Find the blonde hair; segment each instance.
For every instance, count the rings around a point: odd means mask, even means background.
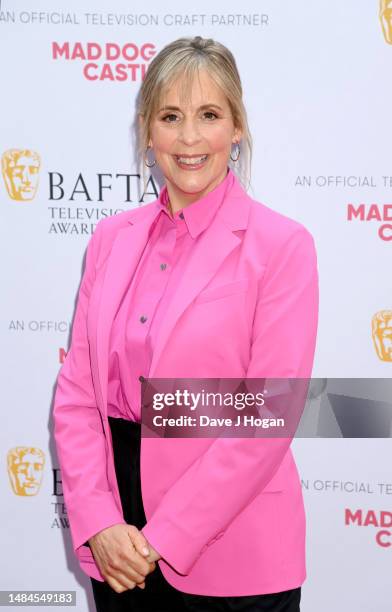
[[[150,128],[151,122],[157,111],[161,100],[165,93],[179,77],[183,77],[182,81],[181,94],[184,99],[191,90],[191,84],[199,69],[206,69],[208,74],[221,89],[227,99],[232,115],[234,126],[242,130],[242,136],[240,141],[241,153],[238,161],[233,163],[230,158],[227,163],[237,175],[246,190],[249,188],[250,180],[252,152],[252,140],[248,124],[246,110],[242,98],[243,94],[241,81],[234,57],[228,48],[213,39],[197,36],[180,38],[165,46],[154,58],[150,64],[140,90],[138,105],[138,114],[144,118],[143,125],[138,125],[138,155],[143,167],[144,182],[146,186],[144,157],[150,138]]]

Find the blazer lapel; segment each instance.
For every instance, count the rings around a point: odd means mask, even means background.
[[[192,252],[191,258],[186,269],[186,274],[182,276],[173,298],[169,304],[163,320],[158,330],[150,369],[148,377],[153,378],[163,351],[172,331],[183,312],[214,276],[227,256],[241,242],[241,238],[237,236],[216,216],[209,227],[199,236]]]

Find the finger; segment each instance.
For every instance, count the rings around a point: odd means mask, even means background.
[[[129,580],[118,577],[111,576],[107,576],[106,580],[113,590],[118,593],[121,593],[127,590],[134,588],[136,583]]]
[[[130,545],[125,551],[123,550],[122,558],[133,570],[142,575],[143,579],[150,571],[150,564],[136,549],[131,538],[131,535],[128,533],[130,540]],[[123,567],[119,567],[118,569],[123,570]]]
[[[154,568],[151,567],[151,562],[148,561],[143,557],[139,554],[135,548],[128,551],[129,564],[131,565],[132,569],[141,574],[145,577],[146,576],[153,571]]]
[[[145,574],[138,572],[130,562],[125,559],[121,564],[121,565],[116,567],[115,571],[113,573],[117,580],[121,579],[121,581],[125,583],[123,584],[127,584],[127,581],[133,582],[139,584],[143,583],[145,580]]]
[[[125,571],[120,573],[121,581],[122,584],[128,584],[132,585],[137,586],[143,589],[146,586],[145,577],[137,573],[132,571],[132,569],[127,567]],[[133,588],[132,586],[128,588]]]
[[[129,535],[135,548],[143,557],[147,557],[150,553],[150,549],[148,543],[148,542],[144,536],[135,526],[130,526],[133,528],[129,530]]]
[[[105,567],[106,573],[111,577],[122,583],[126,586],[129,582],[140,583],[144,582],[145,577],[148,573],[148,567],[142,569],[140,572],[136,566],[134,556],[136,555],[142,564],[148,565],[142,557],[133,549],[133,554],[131,550],[125,549],[113,558],[110,561]]]
[[[129,565],[124,567],[118,568],[115,570],[111,570],[109,577],[116,581],[124,587],[131,589],[137,586],[145,584],[145,577],[139,574],[135,571]]]

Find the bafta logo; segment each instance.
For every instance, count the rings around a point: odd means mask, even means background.
[[[378,357],[383,361],[392,362],[392,310],[384,310],[376,313],[372,319],[372,337]]]
[[[392,0],[380,0],[380,7],[379,16],[384,37],[385,41],[390,44],[392,44]]]
[[[14,200],[19,201],[31,201],[35,196],[38,188],[39,172],[41,163],[39,154],[29,149],[11,149],[2,154],[2,172],[3,178],[9,197]]]
[[[20,446],[10,449],[7,455],[7,459],[8,473],[13,491],[16,495],[25,496],[35,496],[39,491],[42,479],[43,470],[45,462],[45,457],[42,450],[34,447]]]

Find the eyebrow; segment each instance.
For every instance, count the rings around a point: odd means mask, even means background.
[[[200,106],[197,110],[201,110],[209,108],[214,107],[222,111],[224,110],[218,105],[213,103],[207,103],[209,104],[204,104]],[[166,106],[161,108],[157,111],[159,112],[163,110],[175,110],[179,111],[182,110],[178,107],[174,106]]]

